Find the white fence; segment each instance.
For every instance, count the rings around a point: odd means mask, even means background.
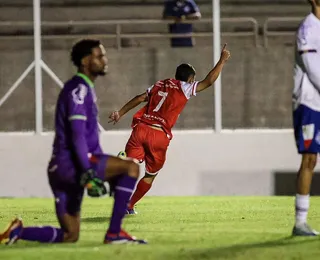
[[[279,130],[271,131],[261,130],[229,131],[221,130],[221,86],[217,83],[215,97],[215,131],[177,131],[168,151],[167,161],[149,195],[275,195],[276,172],[296,172],[299,166],[300,159],[295,150],[293,135],[291,130]],[[159,20],[127,21],[100,21],[82,22],[78,21],[58,22],[41,22],[40,13],[40,0],[34,0],[34,23],[22,22],[18,26],[34,26],[35,59],[9,90],[5,96],[0,100],[0,107],[33,68],[35,69],[36,81],[36,131],[37,135],[25,133],[4,133],[0,135],[2,166],[3,170],[0,174],[0,196],[29,197],[46,197],[51,195],[46,176],[46,168],[50,155],[53,135],[50,133],[42,134],[42,69],[47,72],[61,88],[62,83],[50,68],[41,60],[41,26],[57,26],[93,24],[114,24],[116,28],[115,33],[101,36],[116,39],[118,48],[121,48],[121,38],[129,37],[172,37],[172,34],[123,34],[121,28],[128,23],[169,23]],[[213,19],[204,19],[199,22],[206,23],[213,22],[214,32],[220,31],[220,23],[249,22],[252,26],[252,31],[224,34],[228,36],[252,36],[256,45],[258,37],[258,26],[255,20],[251,18],[224,18],[220,20],[219,1],[213,0],[214,14]],[[117,154],[124,146],[130,133],[129,131],[102,133],[102,143],[106,153]],[[215,37],[214,61],[216,61],[220,51],[220,33],[193,33],[193,37]],[[269,19],[264,27],[265,37],[272,34],[268,32]],[[3,21],[0,26],[13,26],[18,24]],[[58,36],[46,36],[42,39],[53,39]],[[65,36],[66,37],[81,37],[81,35]],[[33,187],[37,182],[37,190]]]
[[[213,131],[179,131],[174,133],[174,137],[169,147],[166,164],[159,174],[154,186],[148,194],[153,195],[191,196],[198,195],[276,195],[277,177],[277,172],[291,173],[295,174],[299,167],[300,159],[295,149],[292,131],[247,131],[223,132],[215,135]],[[47,197],[51,195],[46,172],[47,164],[50,157],[53,135],[50,133],[41,135],[25,134],[10,134],[0,135],[2,166],[3,170],[0,174],[0,196],[27,197]],[[116,154],[123,149],[130,134],[129,130],[119,132],[107,132],[102,135],[102,145],[106,153]],[[286,183],[282,184],[284,188],[295,183],[295,176]],[[144,172],[143,164],[140,171]],[[37,188],[33,187],[37,183]]]

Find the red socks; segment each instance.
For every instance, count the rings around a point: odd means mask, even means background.
[[[134,205],[149,191],[152,185],[153,184],[149,184],[144,181],[144,178],[142,178],[139,182],[135,191],[130,200],[129,207],[129,209],[133,209]]]

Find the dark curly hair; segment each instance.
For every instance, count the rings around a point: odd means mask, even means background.
[[[81,60],[92,53],[92,49],[98,47],[102,43],[98,40],[92,39],[83,39],[76,43],[72,48],[71,55],[71,59],[73,63],[77,68],[81,67]]]

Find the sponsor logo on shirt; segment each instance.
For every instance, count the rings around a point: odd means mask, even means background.
[[[147,119],[161,121],[159,122],[165,123],[165,120],[163,118],[156,116],[147,114],[143,114],[143,117]]]
[[[166,82],[162,81],[158,81],[154,86],[157,87],[162,87],[175,89],[179,89],[179,88],[173,81],[169,80],[165,81]]]

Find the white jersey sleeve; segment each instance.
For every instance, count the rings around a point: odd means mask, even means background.
[[[192,83],[185,82],[181,81],[181,86],[182,90],[184,93],[187,99],[189,99],[193,96],[196,96],[196,90],[198,82],[199,81],[196,81]]]
[[[153,84],[152,86],[148,87],[150,88],[147,88],[146,92],[148,96],[154,86]]]
[[[305,19],[307,20],[303,21],[298,30],[297,35],[297,47],[298,51],[302,52],[304,51],[315,50],[319,47],[318,44],[318,35],[317,37],[318,26],[310,21],[310,19]]]
[[[303,68],[309,79],[316,89],[320,91],[320,59],[319,61],[320,55],[320,21],[313,14],[302,23],[298,30],[297,39],[297,54],[301,56],[301,59],[303,63]],[[317,19],[318,21],[314,20]]]

